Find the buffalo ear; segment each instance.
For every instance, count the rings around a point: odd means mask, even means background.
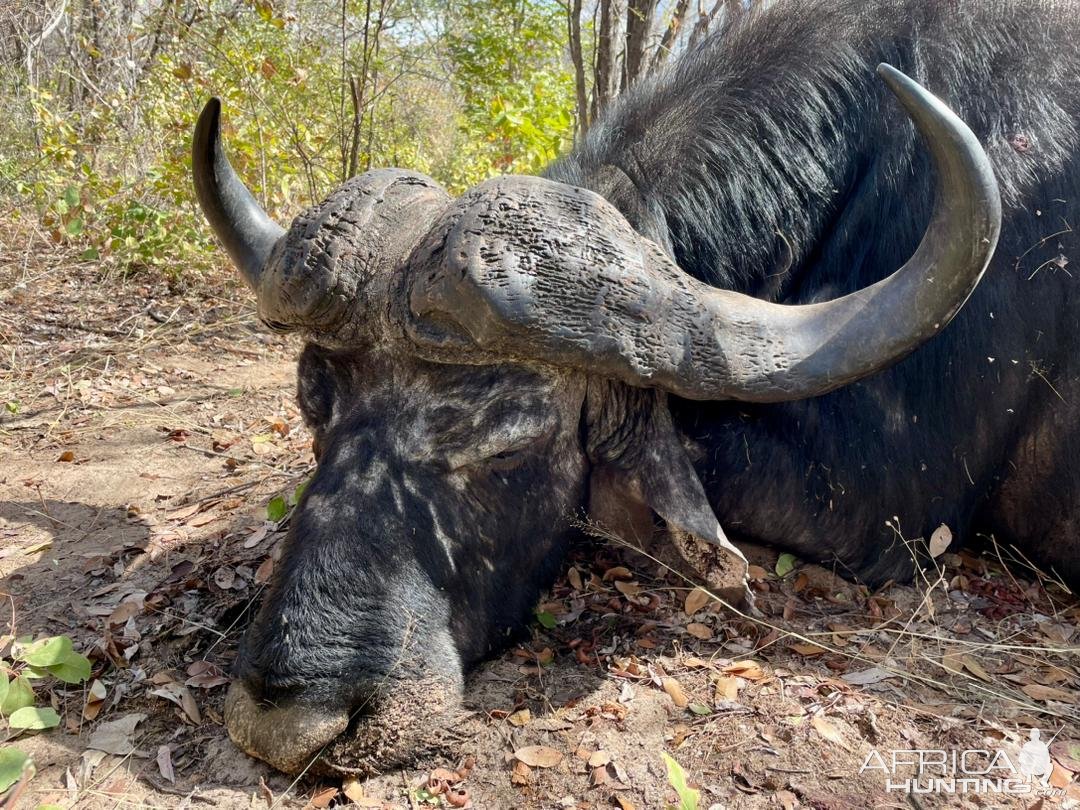
[[[341,387],[350,379],[351,367],[338,359],[340,354],[313,343],[308,343],[300,356],[297,368],[297,400],[305,423],[314,434],[313,451],[318,462],[323,436],[333,419],[335,410],[342,397]]]
[[[297,391],[298,403],[305,422],[309,428],[316,429],[326,425],[331,419],[335,398],[334,366],[331,352],[313,343],[308,343],[301,354],[297,368]]]
[[[729,564],[722,578],[721,595],[734,604],[753,605],[747,587],[748,562],[742,552],[728,540],[707,498],[701,481],[678,437],[667,406],[666,395],[657,391],[637,389],[616,390],[617,384],[590,385],[587,419],[590,436],[588,445],[593,468],[590,479],[589,519],[601,527],[636,546],[649,547],[654,534],[656,515],[665,523],[685,561],[689,562],[679,535],[685,535],[723,550]],[[605,426],[634,425],[630,435],[620,431],[616,437],[606,436]],[[671,555],[658,553],[662,560]]]

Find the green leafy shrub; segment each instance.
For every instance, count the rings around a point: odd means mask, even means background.
[[[71,686],[90,679],[91,665],[89,659],[74,651],[71,639],[66,636],[55,636],[33,640],[27,638],[15,640],[11,646],[10,659],[0,659],[0,712],[12,732],[45,730],[60,725],[60,715],[50,706],[38,706],[32,682],[52,677]],[[6,791],[28,772],[32,775],[33,763],[25,753],[11,746],[0,747],[0,792]]]
[[[54,238],[110,271],[131,272],[151,267],[173,273],[207,270],[224,261],[195,202],[190,173],[190,139],[200,108],[211,95],[222,97],[224,133],[231,162],[272,217],[284,222],[343,182],[352,169],[350,144],[355,144],[355,167],[399,166],[428,173],[456,192],[500,172],[535,173],[566,146],[572,128],[573,82],[564,54],[565,12],[555,0],[454,0],[450,3],[402,0],[387,4],[343,0],[352,33],[343,46],[335,30],[340,4],[316,0],[243,0],[206,0],[188,20],[180,21],[179,4],[152,2],[132,21],[122,45],[156,43],[120,80],[86,85],[79,70],[82,65],[120,62],[128,53],[100,53],[88,38],[79,39],[51,71],[42,61],[32,83],[21,65],[0,73],[0,194],[14,193],[14,208],[0,201],[0,216],[35,218]],[[355,27],[370,13],[387,14],[377,48],[367,50]],[[366,76],[359,129],[353,129],[348,79]]]

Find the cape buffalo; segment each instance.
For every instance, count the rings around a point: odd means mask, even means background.
[[[1046,0],[782,0],[720,32],[617,101],[573,151],[538,177],[496,177],[454,200],[431,178],[399,169],[374,170],[350,181],[283,231],[260,209],[223,156],[216,100],[206,106],[194,137],[194,177],[202,209],[257,297],[260,318],[274,330],[299,330],[309,339],[298,366],[299,403],[315,438],[318,467],[293,518],[275,580],[244,642],[225,710],[230,734],[243,749],[288,772],[302,769],[340,734],[361,741],[373,769],[400,761],[459,696],[464,672],[526,622],[536,598],[557,572],[576,516],[586,513],[625,532],[641,532],[657,516],[670,527],[727,547],[721,528],[830,564],[871,584],[912,574],[913,553],[886,522],[896,515],[908,540],[946,523],[962,538],[989,531],[1071,582],[1079,582],[1080,462],[1080,315],[1069,261],[1080,188],[1080,4]]]

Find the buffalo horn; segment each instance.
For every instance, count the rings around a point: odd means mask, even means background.
[[[249,285],[258,292],[260,277],[273,248],[284,232],[262,209],[234,171],[223,151],[219,127],[221,104],[217,98],[212,98],[205,106],[198,119],[192,144],[192,165],[195,190],[200,205],[209,223]]]
[[[912,258],[886,279],[834,300],[806,305],[783,305],[708,286],[686,275],[659,246],[637,234],[607,201],[589,191],[537,178],[505,177],[482,184],[456,203],[412,258],[416,271],[407,291],[406,330],[419,345],[437,343],[444,352],[482,350],[490,355],[573,366],[636,385],[661,388],[686,398],[702,400],[785,401],[817,396],[865,377],[903,358],[946,326],[972,293],[991,259],[1000,232],[1001,204],[993,169],[977,138],[946,105],[905,75],[884,63],[877,70],[909,114],[928,146],[936,168],[936,197],[930,224]]]

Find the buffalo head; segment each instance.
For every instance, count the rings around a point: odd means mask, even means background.
[[[430,178],[402,170],[379,170],[354,178],[283,231],[258,206],[225,159],[219,137],[219,103],[208,103],[194,137],[194,182],[205,215],[258,298],[259,317],[274,330],[300,330],[310,341],[299,363],[299,401],[314,435],[318,466],[293,519],[276,577],[243,646],[225,712],[230,734],[243,749],[286,771],[336,765],[335,739],[359,741],[361,769],[387,767],[424,745],[434,717],[452,715],[466,668],[498,646],[525,621],[539,592],[553,578],[574,517],[584,512],[620,532],[641,533],[657,514],[670,526],[740,554],[727,542],[672,424],[664,397],[768,402],[817,396],[871,374],[905,356],[945,327],[977,284],[992,254],[999,232],[1000,204],[992,169],[975,136],[943,104],[901,73],[885,65],[879,71],[922,133],[937,165],[937,205],[930,226],[911,261],[879,283],[838,299],[807,306],[782,306],[705,285],[686,275],[658,245],[634,231],[617,209],[590,191],[538,178],[510,176],[490,180],[454,200]]]

